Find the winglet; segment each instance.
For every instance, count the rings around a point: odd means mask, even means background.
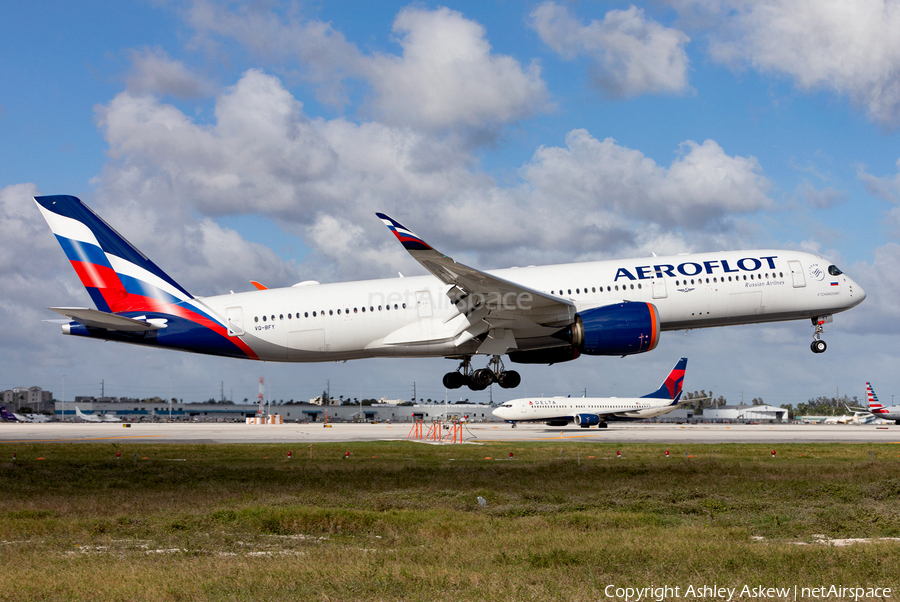
[[[256,281],[251,280],[250,282],[256,289],[261,290],[268,290],[268,287]]]
[[[381,219],[408,251],[418,250],[433,251],[434,249],[423,240],[401,224],[386,214],[377,212],[376,216]]]

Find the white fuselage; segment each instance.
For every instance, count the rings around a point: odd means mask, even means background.
[[[621,301],[651,302],[658,309],[661,331],[814,318],[848,310],[864,300],[866,292],[845,274],[830,275],[828,261],[813,255],[794,251],[734,251],[503,269],[487,273],[573,303],[573,309],[561,305],[557,315],[545,317],[541,326],[514,323],[518,350],[546,346],[546,337],[575,319],[575,313]],[[229,335],[239,337],[264,361],[310,362],[377,357],[461,357],[475,354],[479,342],[459,340],[460,326],[464,317],[446,295],[449,287],[430,275],[424,276],[328,284],[304,283],[292,287],[201,298],[194,300],[229,327]]]
[[[648,398],[590,398],[542,397],[540,398],[525,398],[508,401],[493,410],[493,414],[502,420],[515,422],[572,421],[577,414],[596,414],[606,420],[638,420],[656,417],[672,411],[678,407],[673,400]]]
[[[870,410],[873,416],[879,419],[890,421],[900,421],[900,406],[890,406],[888,407],[883,407],[876,410]]]

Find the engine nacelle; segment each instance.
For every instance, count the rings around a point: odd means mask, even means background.
[[[600,419],[598,415],[594,414],[575,414],[575,423],[580,426],[589,426],[596,425],[600,423]]]
[[[515,363],[530,364],[551,364],[569,361],[576,359],[580,356],[580,352],[574,345],[567,345],[569,346],[509,352],[508,356],[510,360]]]
[[[590,355],[627,355],[641,353],[654,349],[659,342],[660,324],[658,310],[653,304],[644,302],[624,302],[586,310],[576,315],[576,322],[565,331],[564,337],[582,353]]]

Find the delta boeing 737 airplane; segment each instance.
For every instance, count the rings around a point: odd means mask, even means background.
[[[657,390],[652,393],[636,398],[593,398],[545,397],[518,399],[506,402],[492,411],[494,415],[514,425],[518,422],[543,422],[550,426],[565,426],[573,422],[583,428],[595,425],[599,428],[607,428],[609,421],[632,421],[657,417],[672,411],[678,407],[681,398],[687,362],[687,358],[681,358]]]
[[[387,215],[376,214],[430,275],[327,284],[307,280],[288,288],[258,290],[202,298],[193,296],[72,195],[34,197],[36,203],[97,308],[70,307],[49,308],[69,319],[61,325],[64,334],[221,356],[280,362],[324,362],[376,357],[443,357],[460,361],[458,369],[443,376],[444,387],[482,390],[495,382],[507,389],[520,384],[520,374],[504,367],[502,356],[521,364],[554,364],[587,355],[625,356],[654,350],[663,331],[805,319],[815,327],[811,349],[820,354],[827,346],[820,336],[833,314],[855,307],[866,298],[863,289],[828,261],[808,253],[782,250],[736,251],[513,268],[485,272],[453,261]],[[474,356],[488,356],[487,368],[472,369]]]

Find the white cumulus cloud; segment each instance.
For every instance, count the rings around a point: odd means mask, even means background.
[[[181,61],[171,59],[165,51],[159,48],[153,49],[145,48],[139,51],[134,49],[131,53],[132,68],[126,79],[127,89],[136,94],[146,94],[171,95],[183,98],[199,98],[207,96],[214,92],[212,84],[202,77],[194,73]]]
[[[710,40],[709,51],[715,60],[736,67],[748,66],[763,72],[786,75],[802,90],[823,89],[845,96],[865,111],[874,122],[892,128],[900,126],[900,5],[896,0],[870,0],[811,2],[803,0],[676,0],[672,3],[686,19],[707,29]]]
[[[660,224],[702,229],[710,223],[727,216],[751,213],[771,207],[768,195],[769,184],[757,160],[752,157],[731,157],[714,141],[708,140],[700,144],[690,141],[682,145],[680,154],[667,169],[638,151],[621,146],[611,139],[598,140],[584,130],[574,130],[567,135],[565,148],[541,148],[535,154],[531,163],[523,169],[524,178],[537,189],[583,209],[595,204],[604,206],[615,213]]]
[[[532,25],[543,42],[556,52],[566,58],[586,56],[591,58],[595,82],[606,92],[613,97],[625,97],[648,93],[682,93],[689,89],[688,78],[689,61],[684,47],[691,40],[684,32],[664,26],[645,17],[643,10],[633,6],[625,10],[610,10],[602,20],[594,20],[585,26],[570,15],[568,9],[553,2],[545,2],[531,12]]]
[[[373,106],[375,113],[387,122],[439,130],[457,126],[482,128],[514,121],[547,108],[547,90],[540,76],[540,68],[535,62],[525,68],[511,56],[493,54],[483,26],[464,17],[461,13],[444,8],[431,11],[407,7],[397,16],[393,28],[403,49],[402,55],[378,55],[372,58],[368,75],[375,92]]]

